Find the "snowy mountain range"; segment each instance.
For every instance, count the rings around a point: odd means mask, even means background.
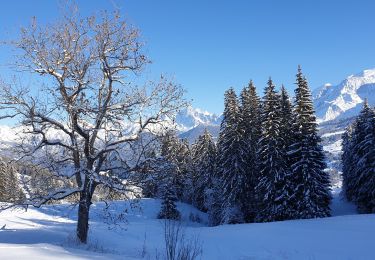
[[[318,120],[320,124],[320,134],[322,138],[322,143],[328,159],[328,170],[332,179],[333,187],[337,187],[341,186],[341,177],[340,173],[341,163],[341,136],[345,127],[352,121],[354,116],[358,114],[362,107],[362,104],[366,98],[371,106],[375,106],[375,69],[370,69],[358,74],[349,76],[338,85],[327,84],[313,91],[313,99]],[[168,125],[170,124],[175,126],[181,138],[187,139],[192,144],[206,129],[211,133],[215,140],[219,136],[220,124],[222,120],[222,116],[189,106],[178,113],[174,120],[168,121]],[[3,156],[12,157],[9,148],[14,146],[18,142],[15,133],[16,130],[8,126],[0,126],[0,143],[1,153]],[[53,133],[58,137],[59,133]]]
[[[205,128],[212,134],[215,139],[218,135],[221,121],[222,121],[222,115],[218,115],[189,106],[188,108],[184,109],[178,113],[175,119],[175,123],[176,127],[180,134],[180,137],[186,139],[191,143],[192,143],[197,139],[199,135],[203,133]]]
[[[176,115],[175,122],[178,131],[183,132],[185,132],[199,126],[206,126],[219,125],[221,121],[221,116],[196,108],[190,106],[182,110]]]
[[[337,85],[326,84],[319,88],[314,90],[312,94],[318,122],[327,125],[338,125],[340,121],[351,118],[359,113],[362,107],[362,104],[366,98],[371,106],[375,106],[375,69],[369,69],[357,74],[349,76]],[[216,139],[218,135],[220,124],[222,117],[211,113],[190,107],[180,112],[176,119],[177,128],[181,133],[180,137],[187,138],[191,143],[207,128]],[[344,124],[340,124],[340,129],[346,126]]]
[[[324,126],[328,124],[330,129],[336,128],[335,131],[340,131],[347,123],[342,122],[358,114],[362,106],[363,101],[366,97],[371,106],[375,106],[375,68],[366,70],[358,74],[349,76],[337,85],[326,84],[312,92],[313,98],[318,121]],[[218,136],[222,115],[211,113],[198,108],[194,108],[190,106],[180,111],[172,123],[174,124],[179,132],[181,137],[189,140],[189,142],[193,142],[206,128],[210,131],[214,138]],[[2,145],[12,142],[15,137],[12,130],[7,126],[0,126],[1,141]],[[322,134],[327,132],[325,129]]]
[[[348,118],[357,115],[361,109],[363,101],[366,97],[371,106],[375,106],[375,69],[369,69],[355,75],[351,75],[337,85],[326,84],[322,87],[314,91],[313,92],[313,96],[316,113],[319,122],[325,122],[333,120],[339,120]]]

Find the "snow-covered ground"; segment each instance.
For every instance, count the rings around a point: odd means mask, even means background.
[[[338,135],[341,135],[346,131],[342,130],[340,131],[332,132],[323,134],[323,135],[320,136],[323,138],[325,138]]]
[[[160,205],[160,201],[151,199],[142,199],[139,204],[135,204],[135,208],[124,202],[115,202],[108,211],[103,210],[104,204],[96,204],[92,207],[89,240],[88,246],[83,246],[76,243],[74,237],[76,209],[67,205],[47,206],[41,209],[30,209],[26,212],[20,211],[6,211],[0,213],[0,226],[6,224],[5,229],[0,230],[0,259],[151,259],[155,259],[155,255],[163,253],[163,223],[156,218]],[[338,190],[333,190],[334,197],[332,205],[333,217],[328,218],[252,224],[226,225],[215,227],[207,227],[205,214],[188,205],[179,203],[178,207],[183,216],[183,226],[187,237],[197,238],[202,246],[203,252],[202,259],[375,259],[373,248],[373,231],[375,227],[374,215],[356,215],[355,207],[341,199]],[[191,215],[198,216],[202,223],[191,222]],[[122,219],[123,216],[127,220],[119,225],[114,224],[114,219]],[[112,215],[104,217],[106,212]]]
[[[333,154],[337,154],[337,153],[341,152],[342,143],[342,139],[340,139],[328,145],[324,146],[323,145],[323,150]]]

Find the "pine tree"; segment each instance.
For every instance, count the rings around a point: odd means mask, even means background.
[[[199,209],[203,211],[207,211],[210,206],[209,200],[210,201],[212,200],[209,197],[212,191],[213,187],[213,180],[216,176],[216,159],[217,153],[215,144],[210,133],[205,129],[204,133],[198,137],[197,141],[193,146],[193,160],[194,168],[192,182],[192,197],[193,205]]]
[[[7,170],[7,166],[5,162],[0,158],[0,202],[7,202],[8,200],[8,195],[7,191],[8,183]]]
[[[317,133],[317,125],[310,93],[307,81],[303,75],[299,66],[297,76],[297,87],[295,91],[294,117],[293,128],[293,143],[290,147],[291,169],[293,177],[293,183],[295,186],[293,194],[291,198],[294,202],[295,218],[307,218],[326,217],[330,215],[330,210],[329,206],[331,198],[330,191],[330,183],[328,173],[324,171],[326,165],[323,150],[320,144],[320,138]]]
[[[344,182],[349,182],[349,185],[345,185],[349,190],[349,194],[352,195],[351,199],[356,203],[360,212],[369,213],[375,212],[375,196],[374,192],[375,188],[375,111],[369,107],[367,102],[365,100],[363,108],[355,123],[352,140],[353,143],[350,146],[352,155],[349,163],[352,167],[350,168],[352,177],[351,179],[346,178]]]
[[[239,126],[246,149],[244,149],[245,165],[243,166],[246,171],[246,179],[245,183],[246,195],[246,200],[243,204],[243,210],[246,222],[253,222],[255,219],[256,213],[258,209],[258,200],[255,192],[255,188],[259,179],[258,162],[257,154],[259,141],[261,133],[260,128],[260,100],[256,93],[256,89],[252,81],[250,81],[249,85],[242,90],[240,97],[241,102],[240,111],[241,120],[239,122]]]
[[[138,179],[136,180],[139,184],[139,187],[142,188],[142,196],[146,198],[154,198],[158,197],[158,190],[159,186],[162,182],[163,177],[164,173],[164,166],[166,162],[165,159],[160,156],[160,143],[158,139],[149,149],[145,154],[145,160],[140,165],[139,175],[137,175]]]
[[[192,160],[189,145],[186,140],[181,140],[177,137],[175,132],[168,132],[165,136],[162,141],[161,150],[161,155],[165,160],[166,162],[174,166],[169,168],[174,168],[173,172],[169,173],[175,175],[176,193],[177,199],[182,201],[191,202],[191,195],[189,181],[191,177],[192,164]],[[166,177],[169,178],[169,176]]]
[[[350,124],[346,129],[342,137],[342,164],[343,186],[343,191],[348,201],[354,201],[355,197],[354,190],[355,177],[354,170],[355,165],[353,157],[354,157],[353,148],[354,144],[353,139],[354,124]]]
[[[293,141],[291,135],[292,126],[293,118],[293,114],[292,105],[288,94],[284,86],[282,84],[280,96],[281,97],[280,104],[280,119],[281,117],[280,124],[280,138],[282,142],[283,153],[285,154],[288,152],[289,148]],[[287,160],[287,168],[290,168],[290,164],[288,156],[286,155],[285,159]]]
[[[244,167],[245,161],[244,149],[246,147],[239,128],[239,122],[240,118],[237,97],[233,88],[231,88],[225,92],[225,106],[219,135],[218,146],[218,166],[220,185],[222,192],[221,223],[240,223],[244,222],[244,215],[242,211],[246,198],[246,171]]]
[[[220,178],[217,176],[213,178],[212,183],[212,188],[206,190],[206,204],[208,216],[209,224],[211,226],[216,226],[222,223],[222,206],[223,200],[221,186],[221,182]]]
[[[0,202],[8,202],[15,203],[24,200],[25,196],[20,186],[18,178],[18,173],[14,165],[5,160],[4,160],[0,158]]]
[[[283,147],[283,141],[280,135],[281,115],[281,106],[280,95],[276,92],[275,87],[271,79],[269,79],[265,92],[262,109],[261,125],[262,135],[259,144],[259,148],[258,155],[260,163],[259,167],[260,173],[260,177],[259,182],[256,188],[256,193],[260,195],[260,210],[257,216],[257,221],[275,221],[289,219],[289,198],[290,190],[289,177]]]
[[[160,168],[160,175],[158,179],[158,189],[159,197],[161,197],[162,201],[161,209],[158,215],[158,218],[163,219],[172,219],[176,220],[180,219],[180,214],[176,207],[175,202],[179,199],[177,193],[180,192],[180,200],[183,193],[183,181],[181,177],[180,165],[179,156],[180,146],[180,142],[175,133],[176,132],[171,131],[166,133],[163,137],[161,141],[159,166]]]
[[[178,168],[179,177],[178,184],[179,189],[178,198],[183,201],[192,204],[193,195],[192,190],[193,192],[192,185],[192,181],[194,173],[193,158],[191,149],[187,139],[184,139],[179,142],[179,149],[177,154]]]
[[[166,185],[164,188],[164,192],[163,197],[162,206],[158,216],[159,219],[164,219],[179,220],[181,217],[180,213],[177,209],[175,203],[177,199],[175,188],[175,184],[173,178],[170,178],[170,180]]]
[[[8,201],[14,203],[21,202],[25,199],[25,195],[20,187],[18,177],[18,173],[13,164],[8,164]]]

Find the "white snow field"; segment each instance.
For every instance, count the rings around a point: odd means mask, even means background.
[[[92,209],[89,239],[88,245],[84,246],[74,242],[75,218],[76,208],[72,208],[68,205],[46,206],[41,209],[30,209],[26,212],[8,210],[0,213],[0,227],[7,225],[0,232],[0,259],[65,259],[154,259],[157,254],[163,253],[163,224],[156,217],[160,207],[160,201],[152,199],[142,199],[136,208],[130,206],[129,202],[119,202],[113,203],[109,210],[113,217],[104,217],[104,203],[94,204]],[[189,205],[179,203],[178,207],[182,214],[183,228],[188,238],[197,238],[202,246],[203,252],[201,259],[316,259],[375,259],[374,243],[375,215],[357,215],[354,206],[341,199],[339,195],[339,190],[334,190],[334,198],[332,204],[333,218],[301,220],[267,223],[227,225],[215,227],[206,227],[207,216]],[[112,223],[114,218],[120,218],[124,215],[128,223],[123,223],[119,226]],[[190,215],[199,216],[202,223],[190,222]]]

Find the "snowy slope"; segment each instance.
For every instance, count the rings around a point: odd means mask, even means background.
[[[316,112],[319,122],[324,122],[332,120],[337,120],[354,116],[358,114],[361,108],[361,105],[366,97],[371,105],[375,105],[375,69],[368,69],[358,74],[349,76],[338,85],[327,84],[313,92],[314,103]]]
[[[13,211],[0,212],[0,225],[6,224],[6,229],[0,231],[0,259],[136,259],[155,259],[155,254],[163,252],[163,226],[161,221],[155,218],[160,206],[160,201],[151,199],[143,199],[140,204],[141,208],[131,210],[128,203],[120,202],[115,203],[109,211],[113,214],[119,214],[129,210],[125,215],[128,223],[123,227],[103,225],[103,204],[94,204],[91,215],[90,234],[90,240],[88,246],[81,246],[74,242],[75,214],[76,209],[73,210],[66,205],[50,206],[38,210],[30,208],[27,212]],[[208,227],[203,224],[195,223],[188,220],[191,213],[199,215],[204,224],[206,216],[190,206],[179,202],[178,207],[184,217],[184,230],[189,238],[198,238],[203,250],[202,259],[299,259],[374,259],[375,254],[372,249],[373,241],[373,232],[375,228],[374,215],[356,215],[353,205],[342,200],[337,191],[332,205],[334,217],[321,219],[299,220],[268,223],[228,225],[213,227]]]
[[[156,218],[161,206],[160,200],[144,199],[135,205],[133,201],[112,203],[109,209],[105,210],[105,204],[97,203],[92,206],[90,217],[90,223],[89,240],[86,246],[79,245],[75,239],[75,231],[76,209],[65,205],[46,206],[41,209],[30,208],[27,212],[21,211],[6,211],[0,212],[0,226],[6,225],[5,229],[0,231],[0,260],[21,259],[124,259],[142,259],[142,252],[145,246],[153,255],[157,250],[162,250],[162,238],[163,226],[161,220]],[[190,222],[188,217],[192,214],[198,216],[203,222],[207,222],[207,216],[191,206],[183,203],[178,203],[179,209],[182,213],[182,219],[186,227],[195,230],[204,224]]]

